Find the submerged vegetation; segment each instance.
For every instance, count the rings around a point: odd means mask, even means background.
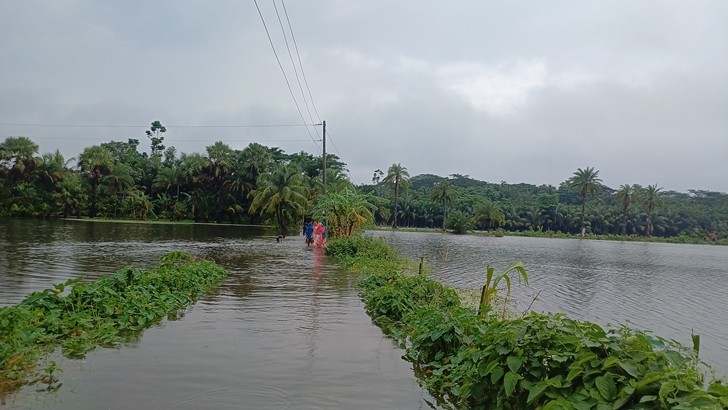
[[[361,282],[361,297],[374,322],[406,349],[405,358],[413,363],[430,392],[446,407],[500,409],[717,409],[728,408],[728,387],[720,380],[707,381],[697,351],[646,332],[625,327],[605,328],[591,322],[572,320],[562,314],[530,313],[509,320],[495,313],[485,303],[481,304],[482,316],[474,309],[464,307],[455,291],[420,274],[406,275],[402,273],[407,264],[390,250],[384,241],[370,238],[354,237],[330,241],[327,253],[341,258],[342,264],[369,276]],[[515,266],[511,266],[526,280],[525,272]],[[496,277],[490,272],[490,290]]]
[[[38,360],[61,346],[63,355],[73,358],[80,358],[98,346],[111,347],[118,345],[128,337],[169,315],[174,316],[204,293],[215,286],[227,276],[227,271],[210,261],[197,261],[191,256],[182,252],[174,252],[160,259],[159,268],[148,270],[125,268],[91,283],[82,283],[82,278],[73,279],[41,292],[34,292],[17,305],[0,308],[0,398],[28,383],[41,382],[51,385],[55,378],[52,373],[60,370],[52,363],[44,369],[45,375],[38,375]]]

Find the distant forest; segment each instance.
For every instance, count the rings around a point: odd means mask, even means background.
[[[59,152],[39,154],[37,144],[27,137],[8,137],[0,145],[0,217],[96,217],[126,219],[161,219],[227,223],[266,223],[295,226],[302,216],[311,213],[321,195],[350,190],[366,200],[376,224],[423,228],[441,228],[460,223],[471,229],[579,233],[583,227],[586,233],[605,235],[618,234],[667,237],[682,236],[728,238],[728,194],[690,189],[687,193],[665,190],[657,186],[623,185],[615,189],[602,184],[597,171],[592,168],[579,169],[557,187],[549,185],[491,183],[456,174],[445,177],[429,174],[411,176],[402,164],[393,164],[386,172],[375,170],[371,183],[354,186],[346,175],[346,165],[337,155],[327,154],[327,180],[324,188],[321,157],[304,152],[288,154],[279,148],[253,143],[242,150],[233,149],[223,142],[215,142],[202,153],[185,154],[164,145],[165,127],[156,120],[145,133],[149,152],[140,152],[140,139],[113,141],[85,148],[77,157],[66,159]]]

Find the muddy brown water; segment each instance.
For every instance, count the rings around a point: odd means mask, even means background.
[[[144,331],[138,338],[116,349],[97,349],[82,360],[68,360],[55,353],[54,358],[64,372],[60,374],[63,385],[56,393],[37,392],[37,386],[28,386],[6,400],[6,408],[31,409],[412,409],[430,408],[433,400],[419,385],[410,364],[400,358],[403,353],[372,324],[358,297],[358,277],[343,270],[319,251],[305,246],[301,238],[287,238],[280,244],[260,229],[207,225],[154,225],[51,220],[0,220],[0,306],[16,304],[30,293],[82,275],[93,280],[125,266],[154,267],[160,256],[173,250],[182,250],[197,256],[212,257],[231,274],[223,284],[199,300],[179,321],[164,321]]]

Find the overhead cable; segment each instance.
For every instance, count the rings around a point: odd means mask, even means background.
[[[306,122],[301,112],[300,107],[291,88],[290,83],[284,70],[276,51],[266,24],[261,11],[258,5],[257,0],[254,0],[255,5],[260,17],[262,22],[271,47],[285,80],[291,96],[295,105],[300,116],[305,126]],[[309,129],[306,125],[306,129],[311,139],[317,147],[319,147],[318,143],[314,138]]]

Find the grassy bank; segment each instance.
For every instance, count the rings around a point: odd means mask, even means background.
[[[550,231],[510,231],[499,229],[492,231],[470,231],[470,234],[481,236],[490,236],[497,237],[510,236],[523,237],[546,238],[576,239],[618,241],[627,242],[647,242],[662,243],[685,244],[718,245],[728,246],[728,238],[724,238],[714,241],[707,237],[697,237],[682,235],[667,237],[628,235],[607,235],[587,234],[582,237],[581,235]],[[394,231],[409,232],[443,233],[442,229],[424,228],[398,228]],[[378,226],[368,229],[378,231],[393,231],[392,227],[384,227]]]
[[[509,321],[486,307],[480,314],[474,309],[464,307],[456,292],[422,275],[406,275],[402,269],[411,269],[411,264],[396,255],[383,241],[371,238],[331,239],[326,252],[340,258],[343,265],[368,275],[362,282],[361,298],[374,322],[406,349],[405,358],[413,363],[428,389],[445,407],[499,409],[691,409],[695,408],[716,409],[728,408],[728,387],[716,379],[707,384],[704,370],[694,350],[645,332],[626,327],[604,328],[591,322],[572,320],[562,314],[532,313]]]
[[[44,369],[39,369],[38,362],[58,347],[62,347],[62,352],[66,357],[79,358],[98,346],[113,347],[124,341],[127,336],[132,335],[169,315],[175,315],[190,304],[206,291],[214,287],[227,276],[227,272],[213,262],[207,261],[196,262],[192,256],[179,252],[174,252],[162,258],[157,269],[147,270],[125,268],[91,283],[81,283],[82,278],[74,279],[41,292],[34,292],[17,305],[0,308],[0,398],[26,384],[42,382],[51,388],[57,379],[53,374],[59,370],[52,361]]]
[[[148,224],[152,225],[156,224],[163,225],[199,225],[222,226],[249,227],[266,228],[271,228],[270,225],[237,224],[229,223],[197,222],[190,220],[173,221],[163,220],[149,220],[127,219],[89,218],[86,217],[82,218],[61,218],[65,221],[89,222],[102,223],[112,223],[135,224]]]

